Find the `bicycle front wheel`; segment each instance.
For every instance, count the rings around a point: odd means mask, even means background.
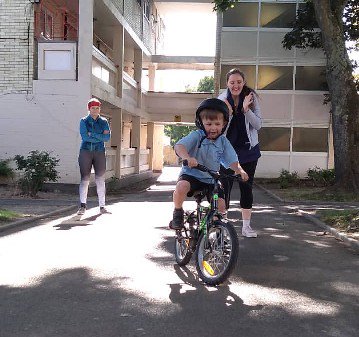
[[[232,224],[219,221],[215,221],[208,229],[207,235],[201,234],[196,251],[196,267],[199,277],[207,284],[213,286],[223,283],[229,276],[236,265],[238,259],[239,249],[238,237]]]
[[[193,247],[194,241],[193,243],[194,238],[191,235],[190,231],[184,228],[179,231],[176,232],[175,245],[175,255],[176,261],[178,265],[183,266],[189,263],[193,254]]]

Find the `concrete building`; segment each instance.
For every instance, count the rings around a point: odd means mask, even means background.
[[[323,105],[326,89],[325,68],[326,60],[322,50],[302,50],[294,48],[290,50],[283,49],[282,42],[284,35],[290,30],[296,16],[296,11],[303,1],[241,1],[233,8],[224,13],[223,18],[219,20],[220,24],[220,51],[217,55],[220,61],[220,88],[224,89],[226,84],[225,75],[230,68],[238,67],[243,70],[247,77],[247,83],[256,90],[259,95],[263,118],[263,127],[260,131],[260,145],[262,154],[257,171],[257,176],[266,177],[277,176],[282,169],[292,172],[297,171],[301,176],[305,176],[307,170],[316,166],[327,169],[333,167],[333,152],[330,119],[330,105]]]
[[[330,127],[329,108],[323,105],[323,74],[325,60],[323,54],[317,51],[303,52],[298,50],[286,51],[280,46],[283,35],[290,30],[290,22],[300,1],[242,1],[233,9],[218,17],[217,58],[197,56],[162,56],[164,28],[161,12],[192,1],[111,0],[13,0],[1,2],[0,13],[0,102],[2,109],[0,116],[0,159],[10,158],[17,154],[25,155],[31,150],[47,150],[60,158],[60,183],[76,184],[80,181],[77,159],[81,140],[79,134],[79,121],[86,113],[86,103],[90,97],[98,97],[103,103],[102,112],[110,121],[112,132],[111,142],[107,146],[107,178],[116,177],[123,180],[148,178],[154,171],[161,171],[163,163],[162,136],[165,123],[193,122],[195,109],[201,100],[210,97],[211,93],[172,93],[154,92],[156,72],[161,69],[214,69],[222,90],[225,86],[224,73],[236,65],[245,71],[249,85],[256,89],[261,99],[264,123],[260,136],[263,155],[258,168],[258,176],[278,176],[281,169],[295,170],[304,175],[307,169],[316,165],[325,168],[331,167]],[[209,0],[199,1],[207,11],[213,6]]]

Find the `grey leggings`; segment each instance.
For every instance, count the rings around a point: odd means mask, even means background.
[[[81,182],[79,187],[80,201],[82,204],[86,204],[92,166],[94,167],[97,192],[100,207],[105,206],[105,181],[106,163],[106,159],[105,152],[84,150],[81,148],[78,160],[80,168]]]

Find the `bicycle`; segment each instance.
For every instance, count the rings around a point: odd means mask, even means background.
[[[196,260],[196,269],[199,276],[206,284],[213,286],[223,283],[230,275],[237,263],[239,251],[238,237],[234,227],[231,223],[223,221],[223,216],[218,210],[218,193],[220,184],[219,180],[222,175],[218,172],[209,170],[208,168],[202,165],[197,165],[196,169],[209,173],[214,178],[214,187],[210,201],[210,206],[206,207],[202,205],[202,201],[207,195],[206,191],[195,191],[193,195],[196,201],[197,206],[195,211],[186,211],[184,215],[184,223],[183,228],[176,230],[175,245],[175,257],[178,265],[183,266],[189,263],[193,254],[195,254]],[[187,165],[186,160],[182,164]]]

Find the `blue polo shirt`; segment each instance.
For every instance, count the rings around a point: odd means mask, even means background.
[[[205,134],[203,130],[195,130],[190,133],[179,141],[178,141],[176,145],[183,145],[186,149],[189,155],[197,159],[198,163],[205,166],[211,170],[215,171],[219,171],[221,165],[227,168],[233,163],[238,161],[237,155],[228,139],[223,134],[215,140],[211,140],[205,137]],[[205,183],[212,184],[215,182],[209,174],[187,166],[183,166],[180,174],[187,174]]]

